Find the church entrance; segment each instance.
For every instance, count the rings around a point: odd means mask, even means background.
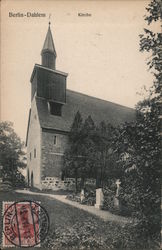
[[[27,184],[29,188],[30,185],[30,177],[29,168],[27,171]]]
[[[31,187],[33,187],[33,170],[31,173]]]

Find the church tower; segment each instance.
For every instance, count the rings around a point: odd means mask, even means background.
[[[44,43],[43,48],[41,53],[42,59],[42,64],[43,66],[48,68],[53,69],[55,70],[56,66],[56,58],[57,56],[53,40],[51,31],[50,27],[50,23],[49,21],[49,26],[48,30]]]
[[[47,32],[44,43],[41,53],[42,61],[42,65],[40,65],[36,64],[33,71],[31,78],[31,99],[32,101],[35,95],[38,97],[44,98],[47,102],[51,115],[60,116],[61,116],[62,111],[62,107],[66,102],[66,82],[67,74],[63,72],[56,70],[56,58],[57,56],[54,44],[51,30],[50,26],[50,22],[49,25],[48,30]]]
[[[28,126],[26,143],[27,147],[27,170],[28,182],[30,186],[34,186],[40,189],[42,188],[42,181],[48,176],[59,177],[63,163],[63,151],[62,147],[65,148],[67,143],[67,136],[61,135],[57,131],[59,127],[57,124],[58,121],[64,124],[63,120],[63,107],[66,102],[66,79],[68,74],[61,71],[56,70],[56,58],[57,56],[52,35],[51,28],[49,22],[49,25],[41,53],[41,64],[35,64],[30,80],[31,84],[31,108],[29,114]],[[48,126],[41,124],[46,122],[51,121],[52,125],[48,124]]]

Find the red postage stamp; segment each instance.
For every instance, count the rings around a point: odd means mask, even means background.
[[[20,202],[3,202],[3,231],[4,235],[3,240],[3,246],[6,247],[18,246],[23,247],[39,246],[41,241],[44,239],[48,232],[49,226],[49,220],[48,215],[46,211],[38,202],[28,201],[22,201]]]

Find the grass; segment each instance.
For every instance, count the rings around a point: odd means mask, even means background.
[[[49,234],[39,249],[71,249],[124,249],[122,248],[131,249],[136,249],[136,242],[134,239],[134,234],[132,233],[134,228],[130,225],[123,225],[123,226],[113,222],[104,222],[99,218],[84,211],[73,207],[48,197],[36,195],[18,194],[13,191],[11,192],[0,192],[0,207],[2,210],[2,201],[18,201],[26,199],[36,201],[40,201],[42,206],[47,210],[50,220],[50,227]],[[2,226],[0,230],[2,233]]]

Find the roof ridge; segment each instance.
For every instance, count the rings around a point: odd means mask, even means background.
[[[93,96],[85,94],[86,93],[83,93],[69,89],[66,90],[72,92],[73,92],[80,95],[85,96],[89,98],[95,99],[105,102],[113,104],[121,107],[126,108],[133,110],[134,110],[136,109],[126,106],[113,102],[103,99],[102,99],[98,97]]]

